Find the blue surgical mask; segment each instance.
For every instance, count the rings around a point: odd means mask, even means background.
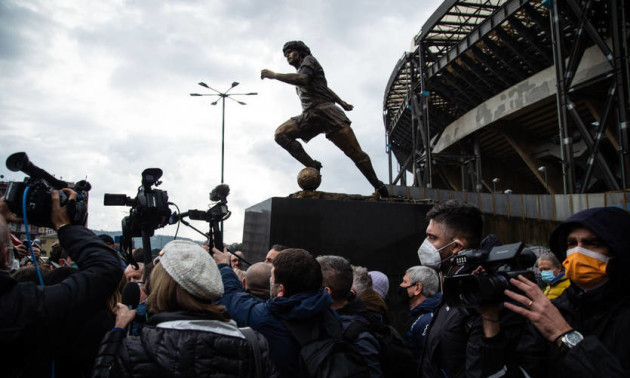
[[[555,276],[552,270],[544,270],[542,271],[541,272],[541,278],[543,282],[549,283],[553,281],[555,277]]]

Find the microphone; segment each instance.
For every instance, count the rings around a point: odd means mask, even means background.
[[[128,282],[124,287],[122,291],[122,303],[128,306],[129,309],[133,309],[137,308],[140,302],[140,295],[141,297],[140,289],[138,283],[132,282]]]

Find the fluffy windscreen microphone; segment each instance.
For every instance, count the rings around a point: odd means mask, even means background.
[[[226,184],[220,184],[211,191],[210,196],[210,200],[215,202],[219,201],[223,202],[227,202],[227,200],[226,199],[230,192],[230,187]]]
[[[124,287],[122,291],[122,304],[127,305],[130,309],[134,309],[138,307],[140,300],[141,292],[138,283],[132,282],[128,282]]]

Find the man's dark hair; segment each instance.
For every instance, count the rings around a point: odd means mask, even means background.
[[[59,261],[61,258],[65,259],[69,256],[68,254],[62,246],[58,243],[54,243],[51,247],[51,250],[49,260],[59,265]]]
[[[11,274],[11,276],[15,281],[20,282],[32,282],[36,284],[36,285],[40,285],[39,276],[35,267],[33,266],[25,266],[20,268]],[[44,281],[45,281],[47,276],[51,271],[48,269],[40,269],[40,272]]]
[[[483,222],[481,211],[476,207],[471,204],[458,200],[450,200],[436,204],[426,215],[427,220],[432,220],[443,225],[450,237],[460,237],[465,239],[468,243],[467,248],[478,248],[481,241]]]
[[[298,51],[298,52],[302,58],[308,55],[311,55],[311,52],[308,46],[305,45],[304,42],[300,41],[289,41],[284,44],[283,49],[283,55],[284,53],[285,55],[288,50],[293,50]]]
[[[272,245],[271,249],[275,250],[280,252],[281,251],[288,249],[289,249],[289,247],[281,244],[276,244]]]
[[[76,268],[65,266],[54,269],[48,273],[44,279],[45,285],[52,285],[57,284],[63,281],[71,275],[77,273],[79,270]]]
[[[144,262],[144,255],[143,248],[141,247],[137,248],[132,252],[132,258],[137,262]]]
[[[115,242],[113,238],[109,235],[105,234],[101,234],[97,236],[99,237],[98,238],[102,240],[104,243],[109,244],[115,244]]]
[[[276,256],[273,261],[274,273],[274,280],[276,284],[283,284],[286,292],[286,296],[291,296],[299,293],[317,290],[322,287],[322,274],[320,265],[308,251],[301,249],[288,248]]]
[[[316,257],[321,267],[323,279],[323,286],[329,288],[331,297],[336,301],[342,301],[347,299],[350,293],[353,281],[353,272],[352,267],[348,260],[340,256],[328,255]]]

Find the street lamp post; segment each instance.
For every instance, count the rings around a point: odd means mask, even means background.
[[[493,185],[493,192],[496,193],[497,191],[497,187],[496,189],[497,184],[500,180],[500,179],[495,177],[492,181]]]
[[[246,105],[246,103],[241,101],[236,100],[231,96],[246,96],[257,95],[257,92],[241,93],[227,93],[239,84],[238,82],[233,82],[230,88],[224,92],[221,92],[209,86],[203,82],[199,82],[198,85],[203,86],[217,93],[204,94],[194,93],[190,93],[190,96],[215,96],[220,98],[222,102],[222,121],[221,144],[221,183],[224,183],[224,150],[225,128],[225,99],[228,98],[236,102],[241,105]],[[217,105],[219,99],[211,103],[211,105]]]
[[[536,169],[540,172],[543,172],[544,174],[545,189],[548,191],[548,181],[547,170],[546,166],[541,166]]]

